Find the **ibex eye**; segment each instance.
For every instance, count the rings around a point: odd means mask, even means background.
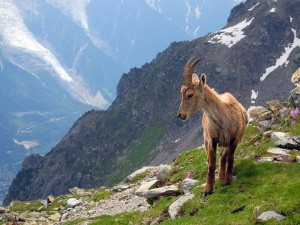
[[[188,94],[187,97],[189,99],[193,97],[193,94]]]

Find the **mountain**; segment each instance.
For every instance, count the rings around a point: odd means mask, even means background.
[[[104,111],[93,110],[86,113],[79,118],[64,138],[48,153],[43,157],[35,154],[27,157],[23,163],[21,170],[13,181],[4,203],[8,203],[14,199],[27,200],[44,197],[50,194],[57,195],[67,193],[69,188],[74,186],[88,188],[112,184],[118,182],[131,172],[143,165],[156,164],[168,161],[180,152],[202,144],[201,136],[200,113],[188,122],[183,123],[175,116],[180,102],[180,89],[182,82],[182,71],[187,60],[193,56],[199,56],[204,57],[196,71],[206,73],[208,84],[220,93],[228,91],[234,94],[247,108],[254,105],[260,105],[269,100],[287,98],[293,86],[290,80],[290,76],[299,66],[300,44],[299,39],[300,25],[300,1],[266,1],[248,0],[232,9],[227,25],[223,29],[192,41],[174,42],[151,62],[144,65],[140,68],[132,68],[129,73],[123,75],[117,87],[117,97],[110,107]]]
[[[0,204],[12,179],[19,170],[22,162],[26,156],[34,153],[44,155],[59,142],[79,116],[90,109],[106,109],[116,97],[116,87],[121,75],[132,67],[139,66],[153,59],[158,52],[166,48],[171,42],[190,39],[217,29],[224,25],[230,10],[236,3],[232,0],[222,1],[212,1],[184,0],[173,2],[169,0],[152,1],[128,0],[103,1],[95,0],[26,0],[22,1],[12,0],[2,0],[0,4],[0,86],[1,93],[0,108],[0,179]],[[214,14],[215,9],[219,12],[217,18]]]
[[[115,56],[110,58],[107,56],[109,56],[109,52],[105,52],[103,48],[102,51],[99,47],[95,48],[92,46],[97,46],[93,43],[100,43],[91,38],[92,37],[93,37],[92,27],[88,33],[87,30],[83,29],[82,29],[81,25],[79,27],[78,24],[84,24],[82,26],[85,24],[82,22],[79,23],[78,21],[85,21],[83,20],[77,20],[76,17],[72,17],[72,20],[68,19],[70,18],[70,15],[74,15],[72,9],[71,11],[64,8],[66,6],[64,5],[62,6],[57,3],[58,4],[52,3],[50,5],[50,1],[46,3],[48,4],[49,2],[50,6],[49,6],[51,10],[45,10],[45,15],[37,13],[37,15],[40,15],[37,18],[32,15],[36,15],[35,12],[36,11],[29,11],[37,8],[37,12],[39,12],[38,8],[39,9],[40,9],[38,4],[36,8],[30,7],[29,6],[30,10],[24,11],[24,12],[20,10],[21,11],[24,18],[30,18],[32,19],[31,23],[30,21],[26,22],[26,25],[31,28],[30,29],[30,31],[34,30],[40,35],[35,37],[39,37],[39,39],[35,39],[41,41],[41,43],[45,43],[45,46],[49,47],[46,49],[54,50],[50,52],[50,53],[46,50],[44,51],[50,54],[52,52],[52,55],[56,56],[57,59],[60,59],[59,62],[63,62],[65,63],[60,63],[60,65],[63,65],[63,68],[66,68],[65,71],[73,71],[68,68],[74,68],[72,67],[74,60],[76,63],[74,64],[79,65],[82,63],[88,68],[92,71],[96,70],[95,69],[91,69],[88,65],[92,65],[93,68],[95,68],[95,65],[99,65],[98,66],[102,65],[99,61],[103,62],[103,61],[107,60],[107,64],[106,62],[105,65],[114,65],[109,68],[113,67],[116,68],[119,66],[115,66],[119,64],[113,62],[118,62],[118,60]],[[54,65],[58,65],[56,64],[51,64],[50,67],[47,63],[43,62],[44,59],[49,59],[46,57],[42,56],[42,59],[39,52],[34,55],[37,57],[36,62],[39,62],[35,65],[40,65],[41,61],[42,61],[44,66],[42,67],[43,69],[42,69],[39,67],[33,71],[30,70],[28,70],[32,68],[33,67],[29,67],[29,69],[23,65],[24,64],[19,65],[20,63],[15,63],[18,67],[25,68],[22,70],[27,71],[25,70],[29,71],[28,73],[32,75],[32,73],[36,75],[39,77],[40,76],[39,74],[37,75],[37,71],[44,71],[45,75],[49,80],[53,78],[53,80],[57,82],[55,82],[51,81],[55,84],[52,86],[58,88],[63,87],[63,90],[61,90],[65,93],[68,93],[64,96],[69,97],[71,96],[70,100],[71,99],[70,102],[75,102],[73,107],[72,109],[71,107],[71,112],[73,112],[75,111],[74,108],[79,110],[77,111],[81,111],[76,114],[79,115],[84,111],[85,111],[84,109],[80,110],[79,109],[79,108],[83,108],[85,107],[82,101],[80,101],[80,99],[76,93],[79,93],[77,92],[72,92],[72,85],[69,85],[70,88],[66,88],[65,84],[68,84],[68,81],[61,80],[58,80],[62,77],[69,77],[67,76],[60,76],[58,77],[54,74],[53,76],[53,70],[56,71],[62,71],[58,69],[61,67],[56,68],[56,70],[53,68],[52,68]],[[98,85],[98,88],[97,85],[98,83],[100,84],[102,82],[98,82],[97,81],[98,78],[91,81],[87,81],[91,79],[84,80],[84,76],[90,76],[91,73],[87,73],[87,74],[83,76],[79,77],[78,81],[82,80],[86,82],[82,82],[86,85],[81,85],[84,87],[88,87],[87,90],[90,90],[90,95],[92,100],[93,98],[93,97],[97,96],[98,91],[100,91],[101,95],[103,96],[107,96],[109,95],[104,95],[105,92],[101,92],[101,90],[105,90],[105,87],[100,89]],[[63,35],[67,33],[67,29],[68,31],[70,27],[70,30],[74,33],[74,37],[73,39],[68,37],[69,36],[64,37],[66,38],[66,40],[70,40],[72,41],[63,41],[64,39],[62,38],[58,46],[60,47],[54,47],[52,46],[52,42],[49,40],[55,39],[55,36],[59,35],[58,34],[62,35],[63,38],[64,36]],[[38,134],[42,134],[42,136],[43,137],[40,137],[41,135],[37,136],[33,136],[36,138],[34,139],[26,139],[28,138],[18,139],[16,137],[16,143],[28,143],[28,141],[34,142],[35,140],[39,140],[40,138],[44,137],[48,137],[48,132],[47,133],[43,132],[39,132],[37,131]],[[55,16],[56,14],[55,18],[64,18],[66,19],[66,23],[60,22],[57,21],[62,21],[58,19],[53,21],[56,22],[54,23],[59,25],[59,26],[50,26],[50,24],[48,29],[43,29],[43,26],[47,25],[46,21],[51,21],[52,20],[47,20],[44,18],[52,18],[54,14]],[[135,126],[139,128],[140,129],[131,133],[133,133],[131,139],[133,136],[134,138],[137,133],[138,132],[142,131],[142,134],[147,125],[151,123],[152,117],[145,122],[144,123],[142,119],[141,122],[141,124],[138,124]],[[35,147],[29,149],[29,153],[39,153],[41,152],[40,150],[42,146],[42,144],[41,144]],[[157,36],[167,36],[162,34],[165,34],[163,33],[164,29],[163,30],[162,28],[160,33],[157,33],[157,27],[155,27],[155,32],[150,29],[149,28],[149,33],[153,34],[155,33],[159,35]],[[38,112],[37,115],[41,114],[45,115],[45,112],[49,113],[50,112],[46,111],[28,109],[25,111],[26,113],[28,112],[34,111],[35,113],[36,111]],[[156,140],[152,143],[150,143],[150,146],[152,148],[151,146],[156,145],[156,141],[157,143],[160,138],[161,138],[161,134],[157,134]],[[124,146],[128,146],[128,144],[125,140],[122,148],[122,145],[120,149],[121,153],[120,154],[124,154],[122,153],[124,150]],[[16,55],[16,59],[21,59],[27,55],[30,53],[26,52],[25,51],[25,56],[21,55],[23,56]],[[166,136],[169,138],[167,142],[170,142],[171,139],[174,138],[174,134],[173,133],[169,133],[170,136]],[[90,57],[90,55],[84,55],[85,52],[90,52],[94,54],[91,54],[97,56],[95,57]],[[154,127],[151,131],[150,127],[148,133],[146,133],[146,137],[143,138],[146,139],[147,135],[151,135],[151,132],[156,128]],[[43,25],[38,26],[36,22],[37,21],[45,21],[45,23],[43,23]],[[77,72],[74,77],[77,78],[78,78],[77,75],[80,74],[81,74],[80,69],[79,69],[75,71]],[[72,50],[74,50],[71,44],[74,43],[80,43],[77,45],[73,45],[76,46],[76,50],[74,51]],[[47,146],[43,148],[43,153],[44,155],[47,150],[49,145],[45,145]],[[158,11],[156,11],[151,8],[150,14],[154,12],[157,13],[154,15],[162,15],[156,12]],[[63,117],[60,115],[59,114],[56,118],[56,114],[54,118],[54,116],[49,119],[51,119],[55,118],[55,119]],[[128,133],[124,130],[126,130],[124,127],[123,131],[120,131],[120,133],[117,135],[116,136],[119,137],[118,135],[123,134],[125,134],[121,132],[124,132]],[[6,54],[6,52],[10,53],[11,47],[10,45],[6,45],[9,47],[8,50],[5,51]],[[68,129],[68,126],[66,125],[62,125],[62,123],[58,123],[63,126],[64,129]],[[19,123],[23,124],[25,123],[21,120],[22,121],[17,120],[18,124],[17,122],[17,126]],[[21,63],[24,62],[28,61],[28,59],[26,57],[22,62],[22,60],[20,61]],[[29,123],[27,124],[32,124],[30,123],[36,120],[36,118],[35,117],[33,120],[29,120]],[[22,5],[22,7],[24,7],[27,5],[25,4],[18,3],[18,5]],[[133,141],[138,139],[137,137],[133,139],[135,140],[130,140],[130,143],[133,143]],[[85,40],[88,42],[82,41],[77,37],[82,37],[84,41]],[[183,65],[182,64],[185,59],[180,61],[177,63],[182,63],[179,65]],[[119,116],[114,113],[114,116],[112,113],[112,117],[113,116],[116,118]],[[73,77],[71,72],[69,76],[76,81]],[[56,31],[58,30],[54,30],[58,27],[60,27],[59,32]],[[56,95],[54,94],[56,93],[51,93],[50,92],[50,96]],[[122,125],[127,126],[128,122],[125,121],[125,122],[127,122]],[[73,58],[71,57],[62,57],[67,55],[69,56],[73,56]],[[51,63],[56,62],[55,60],[50,60]],[[131,71],[139,71],[139,69],[134,69]],[[120,175],[120,176],[115,179],[121,179],[119,178],[123,176],[124,175]],[[4,155],[11,150],[6,150]],[[83,60],[76,60],[78,59],[77,55],[81,56],[78,58]],[[151,113],[152,109],[149,108],[149,109],[148,116],[150,111]],[[65,115],[69,115],[64,112],[61,114]],[[143,46],[149,46],[151,45],[143,44]],[[119,124],[115,125],[115,121],[113,125],[114,126],[120,126],[118,125]],[[18,130],[17,128],[14,133],[13,131],[13,134],[17,133],[17,129]],[[48,100],[45,102],[50,102],[53,100]],[[165,78],[163,78],[164,74],[161,79],[164,83],[163,79]],[[47,127],[44,127],[45,130],[48,130]],[[176,93],[178,93],[176,88],[174,88],[174,90],[176,89]],[[116,102],[120,101],[121,100],[117,99]],[[10,111],[14,112],[17,110],[12,110]],[[176,120],[176,123],[180,123],[180,122]],[[72,117],[66,116],[67,118],[71,118]],[[42,40],[47,40],[44,42],[42,42]],[[162,69],[158,67],[159,71]],[[44,68],[47,68],[45,72],[44,70]],[[178,84],[180,79],[178,77]],[[56,130],[54,130],[54,132],[59,132]],[[99,129],[97,132],[101,133]],[[176,140],[180,138],[181,137],[177,137]],[[17,161],[19,162],[23,159],[21,159]],[[63,50],[65,48],[62,47],[66,47],[66,50]],[[97,7],[91,7],[93,9]],[[165,29],[165,30],[169,32],[169,30]],[[177,45],[177,43],[172,44],[175,45]],[[57,54],[53,54],[57,52],[59,53]],[[78,101],[82,103],[78,104]],[[9,114],[13,115],[15,114],[11,113]],[[145,114],[145,117],[147,117],[147,114]],[[120,122],[124,122],[124,121],[120,120]],[[10,138],[11,141],[14,138]],[[71,101],[72,100],[74,100],[75,97],[75,100],[76,101]],[[90,60],[96,60],[94,61],[90,62],[92,61]],[[20,112],[24,113],[25,112],[23,111]],[[49,133],[49,137],[50,135],[52,133]],[[156,21],[155,24],[158,24]],[[73,85],[74,88],[74,86],[78,87],[75,85]],[[64,105],[64,103],[60,104],[63,105]],[[146,9],[149,9],[149,7],[147,6],[148,8]],[[137,43],[139,42],[135,42],[133,43]],[[133,73],[135,72],[131,72],[129,73]],[[42,83],[41,81],[41,85],[43,85]],[[172,127],[171,123],[170,126],[171,127]],[[13,144],[15,145],[15,141]],[[27,34],[29,33],[24,32]],[[32,48],[35,49],[36,51],[36,48]],[[78,83],[82,84],[81,82]],[[114,105],[113,107],[110,108],[114,108]],[[53,143],[52,141],[50,144]],[[131,166],[133,167],[136,165]],[[86,5],[89,6],[89,5],[90,4]],[[55,7],[53,6],[54,4],[55,6]],[[73,11],[76,12],[76,10]],[[48,16],[45,16],[46,14]],[[173,28],[175,26],[174,24]],[[54,27],[56,28],[54,29],[53,27]],[[85,44],[88,43],[88,45]],[[32,59],[32,57],[29,58]],[[98,59],[101,58],[101,60]],[[11,61],[8,62],[11,63]],[[178,70],[177,70],[178,72],[180,71]],[[122,86],[122,84],[119,85]],[[78,92],[80,93],[82,93],[82,92]],[[29,103],[25,104],[28,105],[28,104]],[[174,106],[176,104],[175,102]],[[167,129],[169,129],[168,126]],[[105,148],[108,149],[108,147]],[[135,150],[137,148],[136,146]],[[38,2],[39,4],[39,1],[37,1]],[[17,6],[20,7],[21,7],[21,6]],[[107,26],[110,27],[112,26]],[[148,47],[151,48],[153,47]],[[64,52],[59,52],[62,51]],[[49,76],[46,75],[48,74]],[[126,76],[125,74],[124,77]],[[54,85],[57,84],[59,85]],[[74,89],[77,90],[79,89]],[[84,99],[84,94],[83,97]],[[77,100],[77,105],[76,103]],[[14,107],[17,108],[19,107]],[[32,116],[31,113],[30,115]],[[158,127],[160,126],[159,124]],[[114,141],[116,140],[115,138]],[[173,139],[172,142],[174,141]],[[179,141],[178,144],[180,143]],[[91,21],[90,19],[89,21]],[[49,23],[51,22],[47,22]],[[78,33],[77,31],[78,29]],[[90,50],[89,48],[90,46]],[[139,56],[138,58],[140,58]],[[4,68],[6,68],[5,66]],[[63,72],[62,74],[64,74]],[[109,74],[108,72],[107,74]],[[68,78],[66,79],[68,80]],[[77,84],[76,82],[75,84]],[[71,92],[70,90],[71,88]],[[153,90],[155,90],[154,88]],[[52,91],[54,92],[54,90]],[[69,92],[69,96],[68,94]],[[81,107],[79,107],[80,105]],[[19,115],[18,113],[17,115]],[[24,114],[26,115],[28,114]],[[46,119],[48,119],[47,117]],[[11,121],[10,119],[9,121]],[[53,121],[52,119],[51,121]],[[45,124],[47,124],[46,122]],[[47,135],[45,135],[46,133]],[[164,140],[166,140],[165,138]],[[114,145],[113,143],[112,145]],[[39,149],[37,149],[38,147]],[[39,152],[37,151],[39,150]],[[116,153],[118,154],[120,153]],[[50,29],[51,28],[53,29]],[[45,32],[46,31],[48,32]],[[66,54],[65,52],[66,51]],[[32,55],[32,52],[31,53]],[[107,57],[109,58],[106,58]],[[46,64],[46,67],[45,65]],[[91,83],[93,84],[90,84]],[[153,87],[153,84],[152,85]],[[125,88],[126,90],[126,87]],[[76,97],[77,96],[77,99]],[[162,131],[161,132],[162,134]],[[199,134],[199,131],[198,132]],[[24,156],[24,153],[23,154]],[[125,172],[126,174],[126,171]],[[52,65],[52,67],[51,66]]]

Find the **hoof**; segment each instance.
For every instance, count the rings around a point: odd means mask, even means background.
[[[213,193],[214,192],[202,192],[202,196],[205,197]]]

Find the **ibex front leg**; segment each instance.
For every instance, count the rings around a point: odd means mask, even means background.
[[[213,191],[213,187],[215,179],[216,160],[216,150],[217,144],[216,142],[212,140],[213,141],[205,141],[205,146],[207,154],[208,166],[208,171],[207,176],[206,185],[204,189],[203,194],[205,196],[212,193]]]

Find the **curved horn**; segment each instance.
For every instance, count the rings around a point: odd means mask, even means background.
[[[192,86],[192,75],[194,71],[194,69],[196,65],[202,58],[195,59],[197,58],[194,57],[190,59],[185,66],[183,74],[184,80],[184,85],[187,86]]]

